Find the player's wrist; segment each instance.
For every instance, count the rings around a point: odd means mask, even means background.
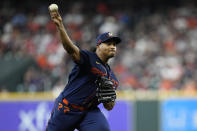
[[[60,30],[64,30],[65,29],[63,23],[61,21],[60,24],[57,25],[57,28]]]

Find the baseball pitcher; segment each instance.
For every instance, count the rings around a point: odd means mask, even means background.
[[[113,35],[112,33],[108,32],[101,34],[96,38],[96,45],[95,43],[96,51],[92,52],[85,50],[80,50],[70,39],[62,22],[62,19],[58,11],[59,10],[49,10],[52,21],[55,23],[61,39],[62,44],[64,48],[71,57],[75,64],[69,76],[69,80],[67,84],[64,89],[57,98],[45,131],[74,131],[76,128],[80,131],[110,131],[109,125],[106,119],[100,110],[97,106],[102,103],[106,110],[112,110],[115,104],[116,96],[116,91],[115,91],[118,86],[118,81],[113,72],[108,64],[109,59],[115,56],[116,52],[116,47],[122,40],[118,37]]]

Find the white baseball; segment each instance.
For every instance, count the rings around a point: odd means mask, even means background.
[[[57,4],[52,4],[49,6],[49,10],[52,11],[57,11],[58,9],[58,8]]]

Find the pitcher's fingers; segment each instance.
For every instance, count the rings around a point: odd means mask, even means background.
[[[57,12],[53,12],[55,11],[51,12],[50,13],[51,17],[59,18],[58,17],[58,16]]]
[[[58,9],[57,11],[56,11],[58,16],[60,16]]]

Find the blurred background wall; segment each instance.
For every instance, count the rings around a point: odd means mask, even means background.
[[[45,0],[39,1],[23,0],[19,1],[15,0],[1,0],[0,9],[0,116],[7,114],[7,119],[0,117],[0,122],[6,126],[0,125],[0,130],[38,131],[43,130],[51,110],[53,100],[65,86],[68,80],[68,76],[73,64],[71,59],[61,45],[55,25],[51,22],[48,12],[48,6],[52,3],[58,4],[60,13],[69,35],[75,44],[83,49],[93,50],[95,47],[95,40],[97,35],[104,32],[109,31],[120,36],[123,41],[118,47],[118,55],[109,62],[121,83],[118,89],[118,100],[117,108],[113,112],[107,113],[103,110],[111,123],[112,131],[123,129],[127,131],[193,131],[197,130],[197,110],[196,103],[197,73],[196,69],[197,65],[197,0],[132,0],[65,0]],[[7,126],[12,118],[13,128],[6,129]],[[23,123],[26,115],[30,125]],[[115,115],[121,110],[122,115]],[[14,115],[21,116],[13,119]],[[38,110],[42,110],[41,115]],[[27,106],[29,102],[31,106]],[[116,116],[116,118],[111,117]],[[121,124],[116,124],[122,122]]]

